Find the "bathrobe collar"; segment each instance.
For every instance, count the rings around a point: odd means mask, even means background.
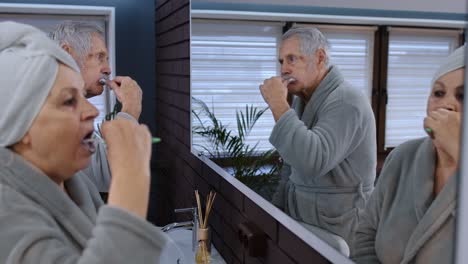
[[[75,175],[65,183],[69,196],[54,182],[50,178],[37,168],[17,154],[6,148],[0,148],[0,166],[9,171],[0,177],[0,182],[11,186],[45,209],[58,223],[64,227],[81,247],[85,247],[86,242],[89,238],[97,216],[97,207],[103,203],[97,195],[90,195],[92,186],[86,183],[86,175],[80,174]]]
[[[432,141],[429,137],[425,139],[417,153],[414,162],[418,164],[425,164],[416,168],[419,172],[410,173],[409,175],[416,175],[420,177],[413,177],[414,208],[418,219],[418,223],[408,241],[402,263],[407,263],[411,261],[418,252],[431,237],[434,233],[438,231],[448,218],[454,216],[456,205],[456,193],[457,173],[451,176],[447,183],[435,198],[433,196],[434,175],[435,153]]]
[[[434,175],[436,159],[434,148],[432,141],[429,137],[426,137],[418,149],[414,158],[415,159],[411,161],[422,166],[412,166],[412,170],[409,175],[413,175],[418,177],[412,177],[412,184],[414,207],[417,219],[419,223],[426,213],[434,198],[433,193],[434,179]]]
[[[310,125],[316,122],[315,116],[317,116],[317,112],[330,94],[344,82],[344,78],[336,66],[331,66],[329,71],[323,80],[322,80],[313,93],[310,99],[306,104],[301,98],[297,97],[292,107],[297,111],[299,117],[306,125]]]

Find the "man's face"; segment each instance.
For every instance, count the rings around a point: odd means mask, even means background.
[[[104,86],[99,83],[99,79],[106,75],[110,75],[111,71],[109,64],[108,57],[108,51],[106,47],[103,39],[97,34],[93,34],[91,40],[91,49],[89,53],[85,55],[80,66],[81,73],[85,83],[86,97],[88,98],[96,96],[102,94]]]
[[[320,81],[316,56],[312,57],[308,55],[302,54],[300,44],[299,38],[293,36],[293,37],[287,39],[282,42],[280,47],[278,60],[281,65],[281,75],[283,76],[287,75],[297,79],[288,84],[288,90],[289,92],[297,95],[301,93],[305,90],[314,90]]]

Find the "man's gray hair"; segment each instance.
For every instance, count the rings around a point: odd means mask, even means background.
[[[93,34],[97,34],[100,37],[105,41],[104,33],[104,29],[100,25],[93,23],[89,22],[77,21],[65,21],[58,25],[55,30],[49,33],[49,37],[60,45],[65,44],[71,46],[78,56],[78,61],[77,61],[80,65],[84,62],[85,57],[91,50],[91,41]]]
[[[315,56],[315,52],[319,49],[323,49],[325,53],[325,65],[327,69],[329,66],[329,50],[330,46],[329,42],[325,37],[318,29],[310,27],[293,27],[283,34],[282,41],[284,41],[290,38],[295,37],[299,39],[301,47],[301,52],[306,55],[313,57]]]

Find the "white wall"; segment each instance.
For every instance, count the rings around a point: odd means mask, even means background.
[[[466,0],[346,0],[348,1],[340,0],[286,0],[288,1],[280,0],[235,0],[237,1],[229,0],[192,0],[192,3],[199,3],[203,2],[239,4],[243,3],[248,4],[282,5],[285,5],[285,1],[289,5],[304,6],[333,7],[365,9],[386,10],[412,11],[427,12],[458,13],[464,14],[468,14],[468,6]]]

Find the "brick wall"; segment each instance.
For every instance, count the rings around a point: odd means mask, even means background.
[[[189,0],[159,0],[155,2],[156,56],[156,134],[162,138],[163,142],[155,146],[154,151],[152,191],[151,196],[152,202],[149,219],[160,226],[170,222],[186,220],[183,216],[176,216],[172,213],[175,208],[193,207],[195,203],[194,198],[194,190],[198,189],[204,197],[210,190],[214,190],[218,193],[210,220],[213,243],[227,263],[329,263],[322,256],[294,235],[286,228],[220,176],[191,153],[190,148],[190,58],[189,50],[190,36],[189,22],[190,16],[190,7]],[[237,234],[238,224],[247,221],[251,221],[261,228],[267,236],[267,245],[266,256],[259,258],[253,258],[249,256],[242,246]]]

